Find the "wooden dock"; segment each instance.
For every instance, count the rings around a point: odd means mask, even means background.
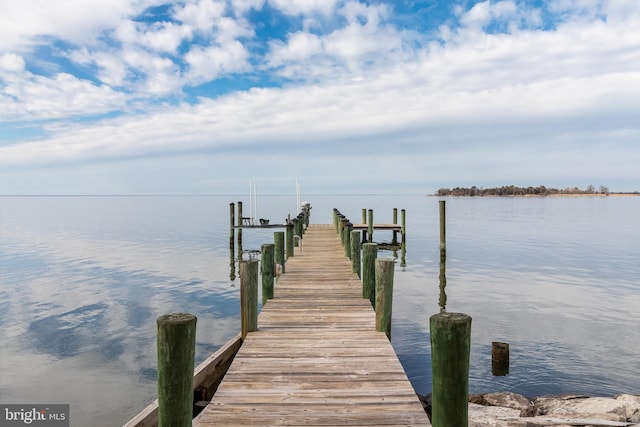
[[[212,400],[194,421],[193,426],[274,426],[278,425],[297,426],[321,425],[340,426],[429,426],[429,420],[384,332],[376,332],[374,312],[369,301],[362,298],[362,285],[356,274],[351,272],[351,262],[346,256],[332,225],[310,225],[294,256],[287,260],[286,273],[279,278],[275,288],[275,297],[266,303],[258,317],[258,330],[248,334]]]

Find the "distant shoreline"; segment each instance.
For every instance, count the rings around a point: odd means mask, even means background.
[[[495,198],[503,198],[526,197],[611,197],[640,196],[640,192],[617,192],[619,193],[597,194],[562,194],[558,193],[550,194],[529,194],[507,195],[498,195],[494,194],[482,195],[457,195],[451,194],[442,196],[438,194],[427,194],[428,197],[462,197]]]
[[[640,191],[624,192],[611,192],[607,186],[602,185],[597,188],[592,185],[587,186],[584,190],[577,187],[555,188],[547,187],[543,185],[522,187],[513,185],[507,185],[505,186],[485,188],[476,186],[468,187],[457,187],[451,188],[443,187],[438,189],[433,195],[442,197],[447,196],[481,197],[492,196],[500,197],[511,196],[523,196],[527,197],[534,196],[569,196],[573,197],[578,196],[608,196],[612,195],[619,196],[625,196],[640,195]]]

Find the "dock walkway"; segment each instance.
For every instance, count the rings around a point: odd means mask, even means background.
[[[286,273],[279,278],[275,288],[275,297],[266,303],[258,317],[258,331],[249,333],[210,403],[194,421],[193,426],[273,426],[277,425],[298,426],[320,425],[343,426],[429,426],[429,421],[386,335],[375,330],[375,314],[368,300],[362,298],[362,285],[356,274],[351,272],[351,261],[347,258],[332,225],[310,225],[304,236],[302,245],[286,263]]]

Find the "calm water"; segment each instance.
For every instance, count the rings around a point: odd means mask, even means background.
[[[197,363],[239,332],[239,283],[230,279],[228,240],[228,205],[243,197],[1,197],[0,205],[0,403],[71,403],[72,426],[119,426],[155,398],[155,318],[168,312],[183,311],[198,315]],[[575,392],[596,395],[640,392],[640,197],[579,197],[573,198],[453,198],[447,200],[447,310],[465,312],[473,317],[470,392],[509,390],[528,395]],[[392,342],[418,393],[431,392],[428,317],[439,311],[438,198],[414,196],[311,196],[313,223],[329,223],[334,206],[359,223],[362,207],[375,209],[376,222],[391,222],[392,207],[407,209],[407,267],[396,267]],[[296,214],[295,197],[258,197],[258,216],[281,222],[288,213]],[[503,377],[491,376],[491,341],[508,341],[511,349],[510,375]],[[255,249],[272,240],[273,230],[244,231],[244,249]],[[376,241],[391,238],[379,231]],[[244,197],[246,211],[250,202]]]

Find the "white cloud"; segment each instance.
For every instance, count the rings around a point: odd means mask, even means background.
[[[286,14],[291,16],[304,15],[311,15],[317,13],[324,15],[330,15],[336,6],[338,0],[268,0],[271,5]]]
[[[196,30],[207,34],[213,31],[218,22],[224,15],[226,6],[224,1],[202,0],[189,0],[181,7],[176,7],[173,14],[174,18],[185,24],[189,25]]]
[[[190,68],[186,76],[188,84],[195,85],[214,79],[222,74],[246,70],[249,66],[247,61],[248,53],[244,46],[239,41],[231,41],[222,46],[215,45],[207,47],[195,47],[185,55],[185,59]]]
[[[290,34],[286,44],[280,41],[272,41],[270,48],[270,52],[268,58],[269,65],[273,67],[278,67],[292,61],[295,62],[304,61],[312,56],[322,52],[323,48],[321,39],[317,35],[305,32],[298,32]]]
[[[5,80],[6,86],[0,90],[0,96],[4,98],[0,106],[0,113],[1,121],[29,120],[35,118],[41,120],[82,116],[106,113],[124,107],[126,103],[125,96],[104,85],[95,85],[88,81],[80,79],[67,73],[59,73],[50,78],[25,73]]]
[[[0,73],[4,72],[10,72],[14,73],[23,71],[25,67],[25,62],[22,56],[11,53],[6,53],[1,55],[0,56]]]
[[[22,0],[20,1],[3,1],[0,16],[0,50],[23,50],[35,44],[41,43],[40,37],[44,36],[64,39],[81,44],[93,39],[104,29],[114,27],[124,17],[138,13],[153,2],[153,0],[58,0],[54,2],[45,0]]]

